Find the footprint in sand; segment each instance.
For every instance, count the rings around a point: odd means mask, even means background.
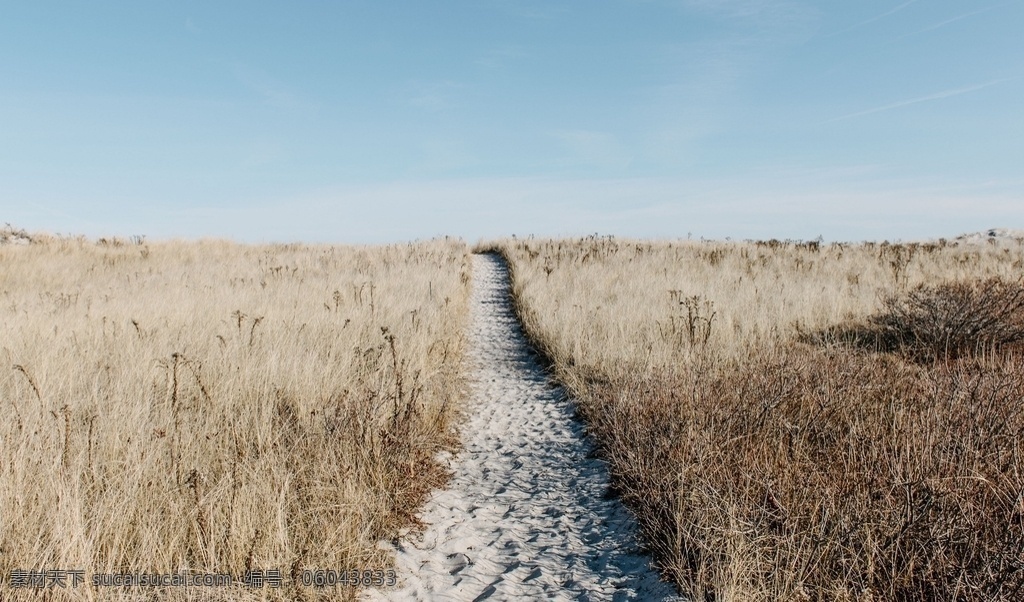
[[[593,457],[593,449],[562,390],[551,385],[530,349],[511,306],[507,266],[497,255],[475,255],[472,304],[471,357],[475,359],[472,376],[471,417],[463,427],[463,450],[450,462],[454,475],[447,490],[435,492],[420,515],[428,529],[414,540],[400,542],[395,551],[399,580],[398,588],[365,591],[365,600],[679,600],[672,586],[660,581],[634,539],[634,520],[616,499],[607,499],[608,479],[604,464]]]

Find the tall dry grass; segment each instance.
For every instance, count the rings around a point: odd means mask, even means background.
[[[375,543],[414,522],[413,514],[430,488],[447,479],[433,456],[454,444],[453,425],[463,393],[462,359],[468,308],[469,266],[466,245],[456,240],[381,247],[244,246],[218,241],[147,243],[32,236],[32,244],[0,246],[0,577],[5,582],[13,569],[83,569],[89,573],[146,572],[228,573],[240,578],[248,570],[280,569],[287,583],[306,569],[385,569],[390,561]],[[282,589],[218,588],[143,590],[148,599],[343,599],[353,596],[353,588],[286,587]],[[139,599],[137,595],[113,587],[49,592],[75,599]],[[1,586],[2,598],[39,596]]]
[[[578,399],[579,408],[610,464],[615,489],[638,516],[645,539],[667,576],[694,600],[1012,600],[1024,597],[1024,362],[1020,353],[1023,247],[1018,241],[1000,245],[822,245],[815,243],[655,243],[592,238],[572,241],[505,241],[497,245],[511,262],[516,305],[528,332]]]

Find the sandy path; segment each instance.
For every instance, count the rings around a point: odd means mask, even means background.
[[[640,554],[632,535],[634,521],[617,501],[604,499],[609,484],[603,463],[590,457],[592,450],[561,389],[551,385],[529,349],[509,301],[507,268],[500,258],[490,255],[475,255],[472,300],[471,355],[476,361],[472,384],[471,417],[463,427],[464,450],[450,462],[455,474],[447,490],[434,493],[420,517],[429,526],[420,541],[401,541],[396,551],[399,588],[366,593],[369,600],[513,600],[536,599],[569,600],[674,600],[674,590],[648,568],[649,558]]]

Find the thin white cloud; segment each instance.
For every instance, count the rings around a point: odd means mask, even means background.
[[[691,11],[714,15],[728,19],[748,32],[757,32],[751,39],[762,41],[790,42],[805,38],[817,25],[820,11],[803,2],[797,2],[790,0],[668,0],[669,4]]]
[[[301,97],[287,86],[260,69],[253,68],[243,65],[234,65],[232,70],[236,80],[258,95],[268,104],[277,108],[293,110],[309,110],[316,108],[314,104]]]
[[[533,20],[549,20],[564,16],[570,13],[569,8],[554,6],[550,3],[538,2],[534,3],[521,0],[490,0],[488,5],[492,8],[508,15],[521,18]]]
[[[811,183],[802,176],[767,176],[745,180],[693,180],[670,178],[552,180],[532,178],[506,178],[395,183],[390,185],[325,191],[303,200],[292,199],[283,203],[295,217],[317,215],[323,227],[317,238],[330,231],[337,241],[358,236],[362,241],[411,239],[450,233],[471,239],[511,234],[578,235],[596,232],[626,236],[677,238],[693,232],[695,236],[747,238],[811,238],[823,233],[828,239],[903,238],[940,235],[959,228],[980,229],[984,223],[1014,226],[1024,220],[1018,189],[1001,194],[972,189],[954,191],[935,189],[935,182],[905,181],[852,181],[847,177],[822,179]],[[267,219],[281,225],[283,212],[272,204],[267,207]],[[298,221],[283,231],[300,232],[311,225]]]
[[[959,15],[942,21],[916,31],[899,36],[897,40],[935,30],[958,21],[1005,6],[1008,3],[1000,3]]]
[[[411,82],[412,91],[408,100],[410,105],[426,110],[435,112],[453,108],[458,105],[458,94],[468,86],[452,81],[438,81],[436,82]]]
[[[919,0],[909,0],[885,12],[863,21],[852,26],[852,28],[860,27],[882,19],[896,13],[917,2]]]
[[[862,21],[853,24],[847,27],[826,35],[828,37],[845,33],[865,26],[883,19],[899,12],[913,4],[919,0],[909,0],[898,5],[891,9]]]
[[[414,180],[366,185],[347,185],[256,199],[244,205],[211,201],[205,206],[184,206],[175,201],[103,200],[85,200],[92,208],[90,223],[64,219],[22,203],[9,216],[18,227],[73,232],[96,236],[145,234],[150,239],[209,236],[234,238],[245,241],[286,241],[364,243],[394,242],[449,234],[472,240],[509,235],[570,236],[594,233],[653,238],[685,238],[688,231],[696,238],[814,238],[820,234],[829,240],[926,238],[998,227],[1024,227],[1023,181],[1008,182],[994,190],[983,183],[932,178],[887,178],[861,166],[811,169],[783,168],[719,179],[665,178],[586,179],[498,178]],[[63,202],[66,207],[81,206],[83,198]]]
[[[533,56],[524,46],[507,45],[488,50],[480,57],[474,61],[474,64],[485,69],[495,69],[503,66]]]
[[[639,102],[633,106],[633,114],[640,117],[639,137],[647,140],[633,149],[638,157],[676,168],[692,162],[700,153],[699,140],[726,127],[733,119],[731,111],[742,98],[748,79],[759,81],[766,66],[770,68],[785,55],[786,49],[805,42],[818,26],[821,11],[805,3],[788,0],[635,0],[642,2],[651,2],[683,12],[687,21],[695,14],[722,22],[724,29],[716,35],[700,36],[662,44],[650,60],[662,74],[659,85],[638,87]]]
[[[196,35],[200,35],[202,33],[202,29],[197,26],[191,18],[187,18],[185,22],[185,28],[191,33]]]
[[[866,110],[861,111],[840,116],[821,123],[826,124],[845,120],[882,112],[924,102],[952,97],[990,87],[1008,81],[1014,78],[1002,78],[980,84],[954,89],[947,90],[924,96],[896,102]]]

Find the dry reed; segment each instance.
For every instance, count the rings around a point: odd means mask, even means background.
[[[381,247],[345,247],[290,245],[244,246],[219,241],[147,243],[141,239],[90,241],[32,235],[30,245],[0,245],[0,465],[0,599],[39,599],[36,590],[12,590],[6,582],[13,570],[82,569],[89,573],[226,573],[239,580],[247,571],[280,570],[284,588],[144,588],[137,590],[108,587],[43,591],[56,599],[338,599],[353,597],[354,587],[315,588],[295,585],[304,569],[387,569],[390,561],[375,543],[414,523],[414,512],[429,490],[448,478],[433,457],[456,443],[453,428],[463,390],[462,363],[470,268],[465,244],[456,240]]]

